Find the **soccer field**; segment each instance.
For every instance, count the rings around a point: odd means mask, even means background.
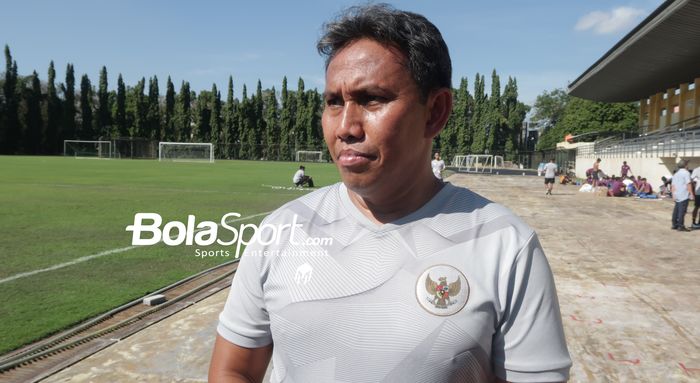
[[[229,257],[196,257],[196,249],[220,250],[223,246],[166,246],[162,244],[131,248],[132,233],[124,229],[134,223],[135,213],[159,213],[164,223],[175,220],[186,223],[188,214],[195,215],[197,223],[205,220],[219,222],[224,214],[234,212],[241,215],[242,220],[231,225],[237,227],[242,223],[259,223],[268,212],[309,191],[291,188],[291,178],[299,165],[288,162],[227,161],[211,163],[158,162],[151,160],[106,160],[45,157],[0,156],[0,167],[3,180],[0,187],[0,335],[0,354],[144,295],[161,287],[233,258]],[[326,186],[340,180],[333,164],[306,163],[306,172],[314,178],[316,186]]]

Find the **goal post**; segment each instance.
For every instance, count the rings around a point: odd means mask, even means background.
[[[171,142],[159,142],[158,151],[158,157],[159,161],[197,162],[201,162],[214,163],[214,154],[213,145],[210,143],[193,143]]]
[[[483,155],[457,155],[453,158],[453,162],[452,166],[457,168],[460,171],[465,171],[469,173],[492,173],[494,166],[494,156],[482,154]],[[495,156],[500,158],[500,165],[503,166],[503,160],[502,156]]]
[[[296,162],[324,162],[323,155],[323,151],[296,151]]]
[[[494,156],[493,161],[493,167],[496,168],[504,168],[504,160],[503,156]]]
[[[111,141],[93,140],[64,140],[63,153],[64,156],[72,156],[78,158],[99,158],[103,159],[108,158],[112,158],[112,145]]]

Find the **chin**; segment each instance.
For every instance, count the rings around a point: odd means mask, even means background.
[[[342,181],[346,186],[350,190],[360,195],[365,196],[373,190],[376,189],[381,181],[369,174],[349,172],[345,172],[341,171],[341,177]]]

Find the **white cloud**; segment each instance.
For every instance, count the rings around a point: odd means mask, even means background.
[[[634,26],[642,16],[646,14],[645,10],[629,7],[618,7],[608,12],[602,11],[593,11],[581,17],[575,26],[575,30],[582,31],[591,30],[598,34],[608,34],[617,32],[627,30]]]

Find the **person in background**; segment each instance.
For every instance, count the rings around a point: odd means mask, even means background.
[[[628,165],[626,161],[623,161],[623,164],[621,168],[621,177],[623,180],[627,178],[628,176],[628,172],[631,176],[632,175],[630,166]]]
[[[312,177],[305,175],[305,168],[302,164],[294,175],[292,180],[295,185],[295,186],[300,187],[307,185],[310,187],[314,187],[314,185]]]
[[[546,191],[545,195],[552,195],[552,191],[555,180],[557,168],[554,158],[551,158],[549,162],[544,166],[544,171],[545,175],[544,182]]]
[[[692,229],[700,229],[700,169],[700,165],[693,170],[691,176],[691,180],[694,185],[694,191],[695,195],[694,202],[694,208],[692,214]]]
[[[695,199],[695,193],[693,189],[690,174],[686,169],[687,163],[685,160],[681,160],[678,164],[678,169],[672,178],[671,187],[672,196],[675,201],[672,219],[672,229],[684,232],[691,231],[685,226],[684,221],[689,201]]]
[[[439,152],[434,153],[434,158],[431,162],[431,165],[433,173],[435,177],[441,180],[443,179],[442,174],[445,168],[445,164],[443,160],[441,158]]]

